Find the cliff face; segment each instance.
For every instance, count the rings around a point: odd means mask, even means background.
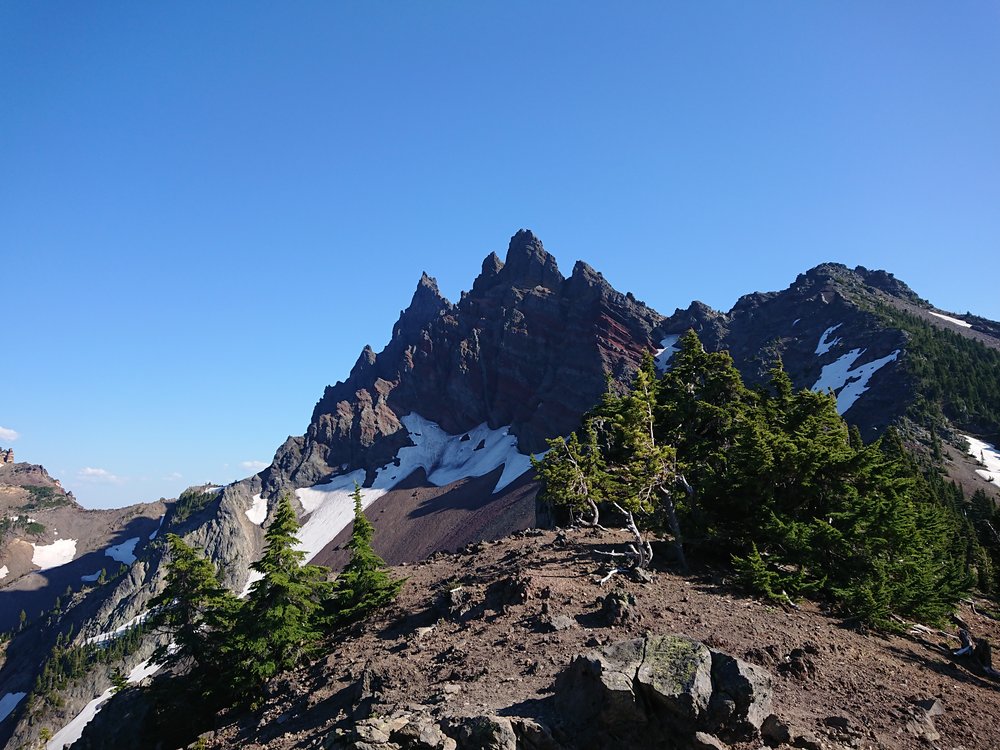
[[[494,253],[484,260],[481,274],[456,305],[442,297],[433,278],[422,276],[408,308],[401,313],[390,342],[379,354],[366,347],[347,380],[326,388],[304,436],[287,441],[277,453],[269,487],[288,482],[297,485],[314,483],[344,467],[373,469],[388,462],[409,440],[399,418],[413,412],[435,423],[448,433],[458,434],[484,423],[493,429],[509,426],[523,453],[543,451],[545,439],[574,429],[581,414],[596,402],[605,388],[606,373],[626,383],[646,352],[656,348],[654,332],[663,317],[635,299],[614,290],[598,272],[579,262],[567,279],[533,233],[522,229],[511,240],[504,263]]]

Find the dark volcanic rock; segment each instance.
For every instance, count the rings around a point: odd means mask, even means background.
[[[523,452],[542,450],[546,438],[570,431],[604,391],[606,372],[626,383],[645,354],[655,348],[654,332],[663,317],[630,296],[614,291],[601,275],[582,262],[577,264],[568,280],[560,272],[556,262],[533,233],[523,229],[512,237],[504,263],[493,253],[484,260],[482,273],[456,306],[442,298],[433,279],[424,274],[408,308],[401,313],[389,344],[378,354],[366,348],[347,380],[328,387],[317,405],[305,436],[288,440],[277,453],[268,488],[290,483],[299,486],[319,481],[344,467],[373,469],[387,462],[409,439],[398,418],[415,411],[455,435],[485,422],[492,428],[510,425]]]

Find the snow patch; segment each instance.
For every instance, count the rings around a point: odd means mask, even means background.
[[[134,553],[135,547],[139,541],[139,537],[134,537],[128,539],[120,544],[110,547],[105,550],[105,555],[119,562],[129,565],[135,562],[137,558]]]
[[[664,373],[669,367],[668,363],[673,354],[680,350],[675,346],[680,339],[680,334],[671,334],[661,340],[660,345],[661,348],[656,351],[654,355],[654,359],[657,370]]]
[[[81,737],[84,729],[103,707],[104,703],[112,697],[114,688],[109,688],[99,696],[88,703],[68,724],[58,731],[46,745],[46,750],[60,750],[73,744]]]
[[[79,740],[85,728],[101,710],[106,702],[113,696],[114,688],[108,688],[99,696],[86,705],[83,710],[58,732],[53,737],[46,745],[46,750],[62,750]],[[135,684],[157,672],[162,666],[146,660],[141,663],[131,670],[127,677],[127,683]]]
[[[57,539],[52,544],[42,545],[32,544],[33,550],[32,563],[43,570],[57,567],[71,562],[75,558],[77,539]]]
[[[503,470],[492,492],[499,492],[530,469],[530,457],[518,451],[516,436],[509,435],[509,426],[493,430],[484,423],[462,434],[451,435],[432,422],[413,412],[401,419],[414,445],[401,448],[393,461],[378,469],[371,487],[361,487],[362,508],[366,508],[417,469],[422,467],[432,485],[443,486],[465,478],[483,476],[503,466]],[[331,482],[297,490],[296,495],[308,515],[299,532],[300,549],[306,552],[306,559],[311,560],[353,520],[353,501],[351,497],[355,484],[361,485],[365,479],[365,470],[357,470],[334,478]]]
[[[15,708],[20,701],[27,695],[23,692],[17,693],[6,693],[0,700],[0,722],[6,719]]]
[[[817,345],[815,352],[816,355],[821,355],[829,352],[831,348],[840,342],[841,338],[836,338],[831,341],[827,341],[827,337],[843,325],[842,323],[837,324],[837,325],[827,328],[823,333]]]
[[[127,680],[130,684],[134,684],[140,682],[144,679],[153,675],[160,669],[162,665],[153,663],[149,660],[145,660],[130,671]]]
[[[247,518],[254,524],[260,526],[264,523],[267,513],[267,500],[258,494],[253,496],[251,507],[245,511]]]
[[[102,572],[104,572],[103,569],[92,574],[86,575],[81,576],[81,581],[86,582],[96,582],[100,577]]]
[[[113,630],[85,639],[85,645],[96,644],[102,644],[111,641],[129,629],[143,622],[151,614],[149,609],[137,615],[123,625]]]
[[[792,325],[793,328],[795,326],[800,322],[801,318],[796,318],[791,325]]]
[[[1000,485],[1000,453],[994,445],[967,435],[963,436],[969,443],[969,454],[986,465],[986,469],[976,469],[976,473],[986,481]]]
[[[5,564],[4,566],[0,566],[0,580],[4,579],[9,574],[9,570],[7,566]]]
[[[335,478],[330,483],[296,490],[296,495],[308,515],[297,535],[300,541],[298,548],[306,553],[306,561],[311,560],[353,520],[353,501],[351,497],[355,483],[361,484],[365,479],[365,470],[359,470]],[[366,508],[379,497],[385,494],[386,489],[361,488],[362,508]],[[245,590],[248,594],[250,585],[261,577],[256,571],[252,571]]]
[[[851,369],[852,364],[864,353],[865,349],[854,349],[833,362],[823,367],[819,378],[812,387],[813,391],[823,392],[829,389],[836,393],[838,414],[842,415],[853,406],[856,401],[868,388],[868,383],[873,374],[890,362],[897,359],[900,350],[894,350],[891,354]]]
[[[164,520],[166,516],[166,513],[160,517],[159,523],[157,527],[148,537],[149,541],[155,540],[163,525]]]
[[[973,325],[963,320],[957,319],[953,317],[932,311],[928,311],[931,315],[964,328],[972,328]]]

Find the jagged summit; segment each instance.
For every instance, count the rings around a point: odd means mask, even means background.
[[[394,326],[392,335],[393,339],[413,333],[429,323],[451,307],[451,303],[440,293],[436,279],[423,272],[408,307],[400,313],[400,317]]]
[[[498,272],[498,277],[512,286],[521,287],[539,286],[556,291],[564,280],[558,268],[555,258],[545,250],[541,241],[531,230],[521,229],[511,238],[503,268]]]

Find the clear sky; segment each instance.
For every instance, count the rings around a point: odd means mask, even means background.
[[[523,226],[534,229],[567,272],[583,258],[618,286],[667,314],[696,298],[725,311],[745,292],[785,288],[801,271],[827,260],[890,270],[942,309],[1000,317],[996,287],[1000,233],[1000,7],[996,2],[536,2],[72,2],[0,3],[0,445],[14,447],[20,460],[42,463],[89,507],[174,496],[188,484],[242,478],[269,461],[287,434],[301,434],[325,385],[344,377],[366,342],[380,350],[425,269],[452,300],[471,285],[483,258]]]

